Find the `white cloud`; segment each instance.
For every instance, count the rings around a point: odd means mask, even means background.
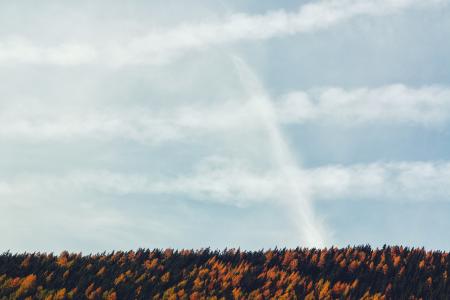
[[[413,123],[425,125],[441,124],[450,121],[450,91],[449,87],[427,86],[416,88],[398,84],[371,88],[359,88],[346,90],[341,88],[324,88],[318,91],[305,92],[301,91],[287,94],[279,101],[278,108],[280,119],[284,122],[339,122],[339,124],[346,124],[353,125],[366,122],[389,123]]]
[[[368,199],[372,201],[380,200],[403,201],[448,201],[450,194],[450,188],[447,186],[450,181],[450,162],[406,162],[374,163],[366,165],[338,166],[327,166],[307,171],[310,177],[310,187],[314,192],[315,197],[319,199],[333,200],[338,199]]]
[[[261,40],[276,37],[325,29],[357,16],[373,16],[389,14],[411,7],[417,7],[435,5],[439,3],[447,3],[447,0],[418,1],[414,0],[384,0],[380,1],[370,0],[323,0],[302,5],[296,12],[287,12],[283,10],[271,11],[261,15],[251,15],[240,13],[235,13],[218,22],[209,22],[186,23],[170,29],[154,29],[145,35],[112,42],[107,40],[97,46],[81,43],[63,43],[58,46],[51,46],[39,45],[20,37],[12,37],[0,43],[0,63],[23,63],[68,65],[88,63],[105,63],[111,65],[117,65],[143,63],[156,64],[165,63],[188,51],[195,50],[200,50],[245,40]]]
[[[298,163],[285,138],[278,119],[277,113],[269,94],[256,75],[243,60],[235,56],[234,61],[239,78],[249,100],[248,102],[250,114],[259,119],[260,126],[263,128],[267,136],[266,142],[275,163],[278,180],[283,182],[283,187],[278,191],[279,197],[279,201],[283,201],[289,211],[297,224],[298,230],[305,244],[309,246],[323,247],[327,242],[326,231],[322,222],[318,220],[314,211],[309,193],[299,182],[296,178],[302,175],[302,169]]]
[[[64,215],[71,211],[71,206],[79,206],[81,202],[100,210],[100,215],[104,217],[104,207],[108,207],[108,200],[117,204],[117,200],[139,199],[148,201],[165,199],[165,206],[171,207],[170,199],[219,203],[240,207],[244,206],[277,205],[284,207],[287,216],[293,217],[292,221],[297,222],[301,235],[295,238],[302,240],[305,245],[313,242],[304,236],[306,230],[310,230],[302,220],[303,199],[330,201],[358,200],[363,201],[399,201],[413,203],[419,201],[448,201],[450,197],[450,162],[400,162],[345,166],[335,165],[324,166],[319,168],[298,170],[294,173],[279,169],[265,170],[255,169],[239,161],[215,158],[207,161],[193,171],[175,176],[163,177],[154,174],[136,173],[121,173],[109,171],[90,170],[71,171],[59,174],[32,173],[3,177],[0,181],[0,210],[5,214],[16,211],[27,212],[40,210],[44,207],[52,207],[58,215]],[[87,228],[101,227],[105,230],[114,230],[122,228],[115,223],[132,224],[137,221],[124,214],[120,214],[119,218],[113,215],[114,224],[108,224],[107,218],[95,218],[83,221]],[[314,232],[323,227],[324,222],[316,217],[313,224],[319,226]],[[330,242],[330,231],[326,230],[325,240]],[[77,228],[79,220],[72,220],[72,227]],[[285,174],[290,174],[294,176],[286,180]],[[297,186],[292,194],[293,183]]]
[[[5,102],[1,105],[0,116],[0,139],[24,141],[63,140],[93,139],[106,141],[116,139],[130,140],[146,144],[156,144],[168,141],[178,141],[187,137],[200,137],[206,134],[221,132],[237,132],[244,128],[248,130],[257,130],[264,129],[261,120],[266,118],[267,112],[261,111],[253,100],[245,101],[238,99],[218,104],[204,105],[196,104],[179,106],[172,109],[157,110],[146,107],[133,106],[126,108],[113,108],[103,109],[97,108],[67,107],[36,104],[19,105],[20,101]],[[372,88],[359,88],[347,90],[340,88],[324,88],[314,91],[301,91],[293,92],[279,98],[273,105],[277,113],[276,117],[280,123],[333,123],[342,126],[353,126],[364,123],[391,124],[415,124],[423,126],[436,126],[450,122],[450,89],[446,87],[430,86],[415,88],[397,84]]]
[[[180,240],[187,243],[183,238],[183,221],[179,224],[158,223],[158,217],[148,217],[152,212],[147,212],[138,219],[128,212],[117,208],[117,203],[123,202],[123,206],[133,206],[126,202],[139,196],[140,207],[145,207],[141,201],[164,200],[168,211],[172,210],[171,198],[192,201],[214,202],[237,206],[255,206],[271,204],[286,206],[286,214],[298,213],[295,206],[289,203],[299,199],[288,199],[290,186],[278,170],[267,171],[255,170],[238,161],[214,158],[209,160],[192,172],[164,178],[149,174],[134,174],[95,170],[73,171],[63,174],[26,174],[15,176],[7,176],[0,179],[0,213],[4,226],[14,224],[15,231],[5,236],[12,249],[26,250],[41,249],[52,251],[64,248],[97,251],[119,247],[128,248],[132,245],[138,247],[148,243],[148,229],[152,234],[150,240],[164,247],[170,241]],[[440,162],[402,162],[344,166],[332,165],[303,170],[292,181],[297,182],[301,190],[312,196],[314,200],[335,201],[357,200],[366,201],[399,201],[408,202],[412,205],[417,201],[448,201],[450,194],[450,161]],[[68,240],[59,235],[61,227],[72,237]],[[36,241],[34,234],[36,228],[45,233]],[[79,241],[89,242],[89,246],[83,245]],[[299,243],[299,238],[294,236],[295,244]],[[146,228],[145,236],[139,229]],[[242,246],[245,241],[237,241]]]
[[[147,107],[131,107],[127,108],[111,107],[106,109],[94,108],[85,108],[76,106],[68,107],[30,104],[26,105],[10,104],[4,105],[0,112],[0,139],[35,142],[61,140],[72,141],[82,139],[90,139],[104,141],[119,139],[130,140],[146,144],[157,144],[163,142],[178,140],[188,137],[224,130],[241,129],[243,125],[249,128],[256,128],[255,120],[248,113],[249,109],[244,105],[229,102],[214,106],[187,105],[174,108],[170,110],[158,110]]]
[[[31,40],[15,36],[17,37],[10,37],[2,41],[0,39],[0,63],[42,64],[71,65],[90,63],[98,59],[97,49],[92,46],[75,43],[66,43],[56,46],[44,46],[34,44]]]
[[[71,172],[61,175],[23,174],[0,180],[0,195],[5,199],[25,198],[31,201],[39,195],[46,195],[44,197],[85,194],[122,195],[138,194],[182,196],[201,201],[210,201],[240,206],[266,202],[285,204],[293,199],[283,199],[289,195],[289,185],[280,174],[280,170],[264,171],[253,169],[240,162],[225,160],[220,161],[212,160],[190,173],[168,178],[146,174],[128,174],[105,171],[85,171]],[[305,195],[312,195],[315,200],[343,201],[347,199],[403,201],[448,201],[450,194],[450,161],[440,162],[399,162],[362,164],[345,166],[337,165],[329,165],[317,168],[305,169],[292,178]]]

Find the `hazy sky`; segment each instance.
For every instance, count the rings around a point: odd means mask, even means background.
[[[55,1],[0,2],[0,221],[3,230],[0,251],[73,251],[94,252],[117,249],[154,248],[240,247],[246,249],[306,246],[329,246],[398,244],[450,251],[450,99],[450,0],[438,0],[188,1]]]

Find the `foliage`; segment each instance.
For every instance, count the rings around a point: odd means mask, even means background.
[[[105,253],[85,256],[64,252],[58,255],[39,253],[12,254],[8,252],[0,255],[0,299],[190,299],[396,299],[446,299],[450,292],[450,286],[448,282],[449,264],[448,253],[398,247],[385,247],[373,250],[368,246],[322,249],[280,249],[250,252],[231,249],[222,251],[200,250],[150,250],[140,249],[136,251]]]

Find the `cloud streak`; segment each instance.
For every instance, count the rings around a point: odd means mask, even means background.
[[[252,15],[237,13],[230,15],[218,22],[209,22],[186,23],[170,29],[155,28],[146,34],[117,42],[106,41],[101,44],[95,45],[87,43],[64,42],[57,46],[39,45],[20,36],[12,37],[0,42],[0,63],[54,64],[59,65],[72,65],[92,63],[99,63],[117,66],[132,64],[158,64],[167,63],[189,51],[197,51],[248,40],[264,40],[276,37],[322,30],[341,23],[358,16],[376,16],[394,13],[413,7],[425,7],[449,2],[445,0],[420,1],[414,0],[384,0],[380,1],[370,0],[323,0],[302,5],[296,12],[287,12],[283,10],[271,11],[261,15]]]
[[[338,122],[342,124],[356,125],[360,123],[378,123],[432,125],[444,124],[450,120],[450,88],[438,86],[409,87],[401,84],[394,84],[371,89],[367,88],[345,89],[337,87],[323,88],[317,91],[304,92],[304,91],[293,92],[286,95],[279,101],[278,110],[280,117],[285,123],[328,122]]]
[[[203,105],[195,104],[178,106],[170,110],[159,110],[136,106],[125,108],[111,108],[106,109],[94,108],[46,106],[33,104],[21,105],[7,102],[1,105],[0,116],[0,139],[37,142],[44,141],[91,139],[105,141],[117,139],[129,140],[152,145],[173,141],[177,141],[190,137],[198,137],[219,132],[238,132],[244,127],[250,130],[259,130],[261,118],[254,114],[255,108],[251,101],[238,99],[218,104]],[[450,121],[450,91],[449,87],[425,86],[417,88],[397,84],[371,88],[344,89],[335,87],[308,91],[296,91],[280,97],[272,104],[274,112],[271,117],[284,124],[333,124],[333,126],[356,126],[364,124],[411,124],[419,126],[438,127]],[[261,111],[262,116],[267,115],[268,111]]]
[[[13,36],[0,41],[0,64],[9,64],[13,63],[20,64],[45,64],[65,66],[69,66],[92,63],[98,60],[99,50],[92,45],[70,42],[72,43],[63,43],[57,46],[46,46],[35,44],[32,40],[19,36]]]
[[[191,199],[206,202],[210,201],[237,206],[245,206],[267,202],[277,203],[283,205],[291,199],[285,199],[284,191],[289,190],[292,181],[306,194],[312,195],[316,200],[331,201],[344,201],[348,199],[354,199],[374,201],[448,201],[450,197],[450,161],[432,162],[380,162],[368,164],[344,165],[328,165],[316,168],[303,169],[302,172],[292,173],[293,178],[286,181],[282,170],[270,170],[263,172],[253,169],[238,161],[220,160],[212,160],[191,173],[168,178],[146,174],[129,174],[106,171],[74,171],[58,175],[27,174],[11,176],[7,179],[0,179],[0,193],[4,204],[13,203],[15,199],[27,199],[32,201],[41,194],[47,198],[56,195],[63,196],[67,194],[74,195],[84,194],[103,195],[167,195],[177,196],[182,195]]]
[[[272,102],[264,88],[256,76],[244,61],[238,58],[234,58],[240,80],[247,93],[251,110],[256,118],[259,118],[260,125],[267,134],[267,142],[279,173],[279,177],[285,184],[284,190],[279,190],[280,196],[292,214],[295,221],[304,244],[310,247],[322,247],[327,243],[323,224],[317,220],[308,192],[294,179],[300,175],[302,171],[287,143],[279,123],[276,112]]]
[[[232,102],[214,106],[186,105],[167,110],[136,106],[127,108],[90,108],[54,106],[45,108],[41,105],[19,105],[13,104],[4,106],[0,113],[0,139],[34,142],[51,141],[71,141],[83,139],[89,139],[101,141],[108,141],[117,139],[130,140],[140,143],[153,145],[173,141],[178,141],[187,137],[198,136],[225,130],[240,129],[240,125],[246,125],[250,128],[254,128],[253,120],[247,116],[248,108],[238,106]]]

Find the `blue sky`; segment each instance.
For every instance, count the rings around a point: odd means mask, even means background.
[[[447,0],[326,0],[318,1],[189,1],[189,6],[179,1],[136,1],[124,3],[120,1],[43,1],[39,3],[0,3],[0,224],[7,230],[0,242],[1,251],[75,251],[92,252],[143,247],[212,248],[239,247],[247,249],[306,246],[329,246],[398,244],[449,251],[450,241],[445,238],[450,225],[450,6]]]

